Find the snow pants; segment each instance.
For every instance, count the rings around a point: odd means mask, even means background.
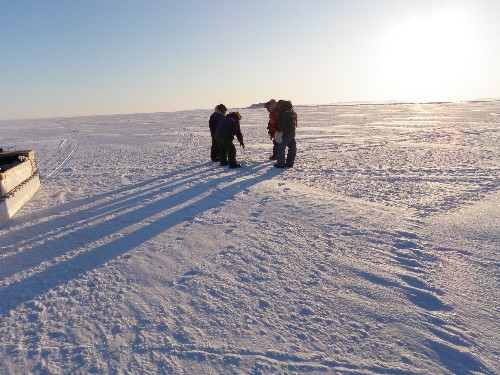
[[[221,165],[228,165],[233,166],[237,164],[236,159],[236,149],[234,145],[232,140],[224,139],[220,138],[216,138],[217,143],[219,151],[219,161]]]
[[[219,161],[219,149],[215,137],[212,137],[212,142],[210,152],[210,157],[213,162]]]
[[[277,149],[277,165],[284,165],[288,167],[293,167],[295,161],[297,149],[296,146],[296,142],[294,138],[286,138],[284,136],[282,142],[278,144]],[[288,147],[288,153],[286,154],[286,150]],[[285,153],[287,158],[285,160]]]
[[[278,143],[273,139],[273,141],[272,139],[273,145],[272,154],[270,158],[275,159],[277,154]]]

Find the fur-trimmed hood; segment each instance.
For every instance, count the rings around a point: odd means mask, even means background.
[[[268,109],[269,112],[273,112],[276,109],[277,103],[275,99],[270,99],[266,104],[265,102],[264,107]]]
[[[220,104],[218,105],[214,108],[214,110],[215,112],[221,114],[225,116],[225,115],[227,111],[227,109],[225,105],[221,104]]]

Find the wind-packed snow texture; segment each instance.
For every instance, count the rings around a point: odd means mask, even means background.
[[[461,103],[296,107],[299,119],[297,160],[294,169],[276,170],[268,159],[271,145],[266,132],[267,114],[264,109],[241,109],[246,150],[238,149],[239,170],[224,169],[209,160],[208,110],[0,122],[0,146],[6,149],[35,149],[43,187],[0,231],[0,374],[285,374],[302,373],[357,374],[500,374],[499,306],[500,182],[500,102]]]

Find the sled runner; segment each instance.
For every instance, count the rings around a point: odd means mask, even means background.
[[[17,212],[33,195],[40,186],[39,172],[36,166],[34,155],[34,150],[25,150],[21,151],[4,151],[0,152],[0,227],[2,227],[8,219],[14,216]]]

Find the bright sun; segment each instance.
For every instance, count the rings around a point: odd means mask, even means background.
[[[467,23],[465,14],[447,11],[442,11],[422,18],[415,18],[408,22],[397,25],[390,33],[385,42],[380,63],[381,78],[389,91],[393,91],[394,99],[409,100],[453,100],[461,78],[466,72],[472,58],[471,43],[471,29]]]

